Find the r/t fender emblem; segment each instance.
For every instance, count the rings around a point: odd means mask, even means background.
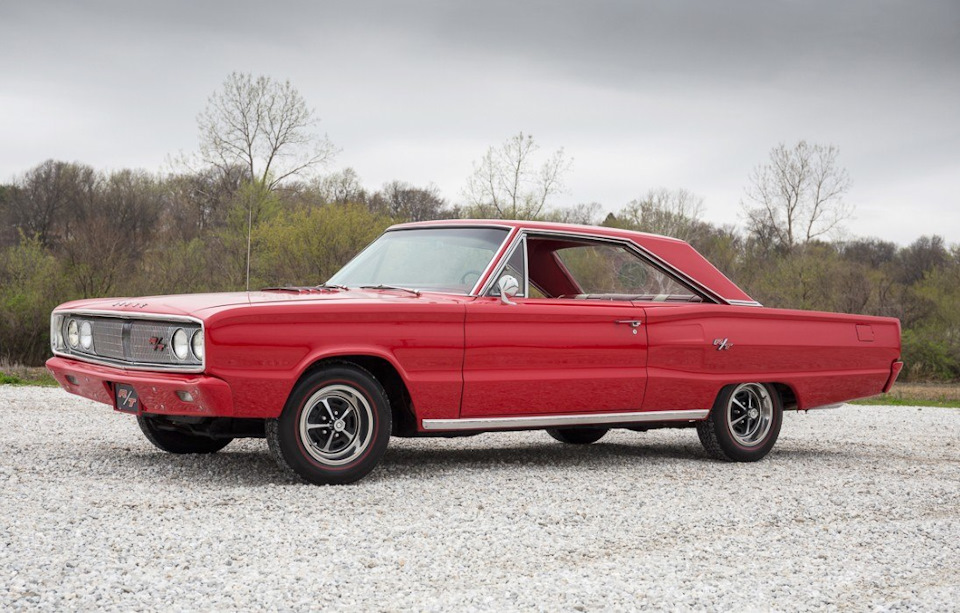
[[[728,338],[718,339],[713,340],[713,345],[716,346],[718,351],[728,350],[734,346],[733,343],[729,343]]]

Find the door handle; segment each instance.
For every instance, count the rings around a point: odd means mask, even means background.
[[[642,325],[643,322],[639,320],[616,320],[615,323],[618,324],[624,324],[628,325],[632,328],[637,328]]]

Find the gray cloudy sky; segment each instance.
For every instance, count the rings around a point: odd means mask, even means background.
[[[575,160],[567,191],[556,204],[597,201],[614,211],[653,187],[686,188],[704,197],[707,220],[723,224],[741,222],[739,202],[749,173],[778,142],[809,141],[836,145],[854,184],[848,196],[858,212],[848,232],[907,243],[923,234],[939,233],[955,243],[960,237],[960,2],[859,0],[841,2],[759,0],[752,2],[625,1],[557,2],[478,1],[450,2],[99,2],[0,1],[0,183],[49,158],[78,161],[103,169],[129,167],[163,170],[168,155],[196,150],[196,115],[231,70],[291,79],[322,120],[321,128],[342,151],[330,170],[353,166],[369,189],[396,178],[421,186],[433,181],[446,198],[456,202],[473,164],[487,148],[522,130],[533,135],[546,151],[563,146]]]

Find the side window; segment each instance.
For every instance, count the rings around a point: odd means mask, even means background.
[[[499,279],[506,275],[510,275],[517,279],[520,289],[517,297],[526,297],[526,276],[525,272],[526,268],[526,240],[521,240],[512,253],[503,267],[498,274],[496,280],[487,293],[490,296],[499,296]]]
[[[657,300],[665,300],[671,297],[691,297],[691,291],[673,279],[652,266],[622,246],[616,245],[580,243],[556,249],[555,253],[587,298],[627,298]]]

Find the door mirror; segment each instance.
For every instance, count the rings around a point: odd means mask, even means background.
[[[516,303],[510,300],[518,294],[519,290],[519,282],[514,276],[507,274],[500,277],[497,284],[499,290],[499,294],[502,304],[509,305],[515,305]]]

